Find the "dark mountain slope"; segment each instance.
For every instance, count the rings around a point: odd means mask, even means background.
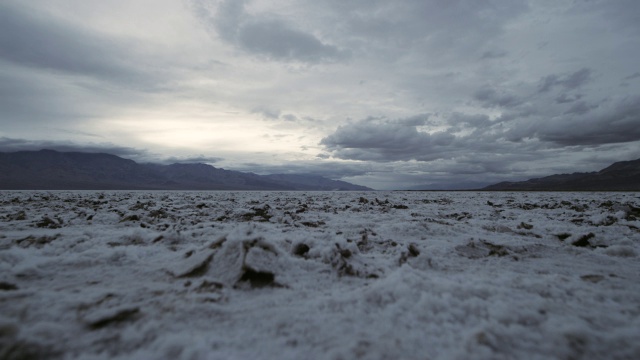
[[[10,153],[0,153],[0,188],[5,189],[116,189],[126,185],[134,189],[144,188],[139,184],[144,184],[156,189],[163,182],[156,177],[154,172],[150,171],[131,160],[123,159],[114,155],[104,154],[76,153],[72,152],[66,153],[48,150],[42,150],[35,152],[29,151]]]
[[[537,178],[519,182],[503,182],[486,187],[482,190],[514,190],[561,191],[640,191],[640,159],[636,160],[617,162],[604,169],[597,172],[553,175],[541,178]]]
[[[49,150],[0,153],[0,189],[71,189],[75,190],[92,189],[116,189],[131,190],[140,189],[159,190],[163,189],[170,190],[328,190],[328,186],[321,186],[322,182],[331,184],[339,183],[343,186],[335,186],[330,189],[353,190],[370,190],[368,188],[318,177],[317,184],[287,175],[262,176],[251,173],[246,173],[221,169],[205,164],[174,164],[170,165],[142,164],[110,154],[98,153],[61,152]]]

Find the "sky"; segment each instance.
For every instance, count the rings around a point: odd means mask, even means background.
[[[613,162],[640,158],[640,0],[324,0],[0,0],[0,151],[40,150],[108,152],[140,162],[202,162],[227,169],[259,173],[311,173],[381,189],[460,189],[567,172],[600,170]]]

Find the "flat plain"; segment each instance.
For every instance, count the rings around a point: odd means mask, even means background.
[[[537,192],[223,192],[115,191],[2,191],[0,197],[0,358],[129,359],[398,359],[640,359],[640,193]]]

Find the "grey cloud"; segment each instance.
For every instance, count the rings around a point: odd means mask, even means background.
[[[130,147],[114,145],[109,143],[95,144],[81,144],[68,141],[59,141],[31,140],[0,137],[0,152],[32,151],[36,151],[44,149],[54,150],[62,152],[106,153],[111,154],[139,162],[149,162],[165,164],[182,163],[216,163],[224,160],[223,158],[200,155],[196,156],[170,157],[162,157],[151,153],[147,150]]]
[[[222,1],[218,6],[216,14],[212,17],[209,9],[204,5],[202,1],[194,1],[194,5],[196,6],[200,16],[206,19],[213,24],[220,36],[227,41],[234,41],[237,35],[241,22],[244,21],[247,16],[245,13],[244,8],[247,0],[237,0],[233,1]]]
[[[396,122],[405,126],[421,126],[426,125],[428,120],[430,116],[430,114],[421,114],[413,116],[397,120]]]
[[[591,78],[591,70],[587,68],[583,68],[567,76],[559,82],[562,86],[568,89],[574,89],[579,87],[588,82]]]
[[[139,73],[132,70],[126,60],[130,51],[125,44],[87,30],[74,28],[39,14],[29,13],[24,10],[15,8],[9,4],[0,4],[0,59],[23,66],[58,71],[70,74],[95,76],[105,80],[112,80],[129,81],[139,77]]]
[[[71,135],[81,135],[81,136],[98,138],[102,138],[104,137],[98,134],[88,132],[80,131],[73,130],[61,128],[55,128],[54,130],[65,133]]]
[[[631,80],[633,79],[640,78],[640,72],[637,72],[633,74],[625,77],[624,80]]]
[[[495,89],[491,87],[485,87],[480,89],[474,93],[474,98],[482,103],[482,106],[487,108],[494,107],[498,107],[511,108],[520,105],[522,102],[522,100],[516,96],[512,94],[507,93],[503,90],[499,92]]]
[[[487,128],[493,124],[488,115],[482,114],[467,114],[456,112],[449,117],[448,122],[449,124],[454,125],[464,124],[473,127]]]
[[[130,159],[138,160],[147,158],[151,155],[147,150],[109,144],[89,144],[83,145],[67,141],[54,141],[32,140],[10,138],[4,137],[0,137],[0,152],[35,151],[45,149],[54,150],[64,152],[78,152],[101,153],[108,153]]]
[[[54,86],[47,81],[36,77],[30,74],[21,74],[20,69],[7,64],[4,68],[0,67],[0,112],[3,129],[6,131],[13,127],[19,127],[25,124],[31,124],[39,122],[56,120],[61,117],[66,123],[80,115],[87,115],[84,103],[70,109],[69,103],[73,103],[73,99],[66,93],[65,89]]]
[[[253,113],[262,115],[265,119],[272,120],[274,120],[279,119],[281,112],[280,110],[262,106],[261,107],[257,107],[252,110],[252,114]]]
[[[225,159],[218,157],[210,157],[202,155],[197,156],[177,157],[168,157],[160,162],[166,164],[181,163],[214,163],[219,162]]]
[[[113,79],[100,80],[81,78],[66,73],[62,74],[51,71],[35,71],[31,68],[0,60],[0,126],[7,136],[14,130],[29,128],[28,132],[35,136],[46,137],[51,128],[61,131],[71,131],[75,125],[86,125],[88,121],[97,122],[104,118],[115,117],[124,112],[131,106],[151,106],[154,100],[152,93],[137,91],[126,83],[132,79],[123,79],[122,87],[114,86]]]
[[[515,115],[511,122],[504,123],[501,118],[492,119],[483,114],[452,113],[446,120],[447,130],[431,133],[419,131],[416,125],[381,119],[366,119],[338,127],[335,132],[322,139],[320,143],[334,158],[385,163],[414,160],[431,163],[436,160],[459,159],[473,153],[477,157],[484,156],[488,159],[496,159],[501,154],[528,156],[541,149],[556,149],[574,146],[595,146],[640,141],[640,97],[636,96],[616,101],[606,101],[599,104],[590,104],[583,101],[576,102],[562,115],[548,118],[543,114],[524,114],[520,117]],[[500,173],[504,171],[499,162],[483,160],[476,166],[467,166],[468,171],[482,173]],[[453,135],[452,131],[461,131],[460,126],[471,131]]]
[[[540,110],[537,106],[527,103],[515,108],[508,111],[504,111],[499,117],[494,120],[495,123],[504,123],[511,122],[515,120],[522,120],[539,114]]]
[[[441,156],[441,148],[448,146],[454,141],[455,137],[447,132],[438,132],[431,134],[417,130],[416,126],[411,126],[398,122],[362,120],[339,127],[334,133],[322,139],[320,143],[336,157],[345,159],[383,161],[392,161],[416,159],[422,161],[437,159]]]
[[[579,113],[571,113],[566,116],[547,120],[535,126],[535,134],[540,140],[554,143],[562,146],[587,145],[591,146],[629,142],[640,140],[640,96],[633,96],[617,101],[610,101],[599,105],[585,116]]]
[[[507,52],[487,46],[488,40],[504,31],[504,24],[528,10],[527,0],[515,0],[502,3],[498,6],[489,6],[483,1],[466,0],[456,1],[405,1],[398,3],[377,0],[367,1],[304,1],[305,13],[310,17],[299,22],[319,31],[312,32],[294,25],[294,21],[288,21],[268,13],[250,13],[244,9],[248,1],[224,0],[214,9],[203,0],[191,0],[198,15],[223,40],[249,53],[280,61],[298,61],[310,63],[342,61],[348,59],[374,59],[383,62],[400,58],[416,62],[449,60],[453,57],[483,54],[485,58],[505,56]]]
[[[591,0],[587,1],[574,1],[572,11],[578,13],[586,14],[593,13],[601,13],[610,26],[618,29],[622,29],[631,33],[640,33],[640,23],[638,20],[638,15],[640,12],[640,3],[636,0],[617,0],[613,1],[607,0]]]
[[[129,126],[112,130],[100,120],[147,122],[153,112],[167,109],[167,123],[176,114],[203,116],[229,110],[242,123],[248,110],[255,112],[249,117],[273,121],[263,125],[298,137],[301,147],[316,148],[306,141],[323,137],[316,160],[273,166],[266,164],[241,165],[251,172],[315,172],[335,178],[350,176],[416,182],[421,176],[442,183],[486,178],[492,174],[536,175],[520,169],[539,165],[552,166],[592,154],[616,156],[615,149],[637,147],[640,129],[638,97],[605,101],[599,99],[638,94],[637,39],[637,0],[591,0],[560,4],[570,10],[563,13],[529,0],[411,0],[395,2],[384,0],[269,1],[243,0],[188,0],[213,39],[190,54],[177,54],[170,49],[153,58],[149,56],[159,34],[137,33],[152,40],[142,46],[132,38],[108,36],[118,23],[81,27],[63,18],[89,12],[101,22],[121,13],[96,14],[93,4],[59,18],[45,12],[28,11],[43,3],[42,9],[63,10],[57,2],[0,1],[0,136],[44,138],[53,130],[56,136],[109,142],[73,130],[109,129],[103,134],[128,132]],[[4,147],[109,152],[136,159],[160,158],[143,150],[111,145],[5,140]],[[201,32],[190,25],[188,14],[175,14],[183,24],[173,29],[181,37],[200,40]],[[220,161],[206,156],[192,156],[161,161]],[[264,162],[296,158],[297,146],[285,155],[274,155]],[[120,141],[157,137],[129,131]],[[232,167],[239,152],[223,154],[225,167]],[[177,86],[164,86],[167,96],[150,92],[175,79]],[[218,55],[226,66],[207,64],[209,57]],[[345,118],[361,119],[370,114],[378,117],[349,123],[340,122]],[[617,81],[626,81],[627,88],[613,87]],[[157,151],[171,151],[162,144],[155,144]],[[593,23],[611,30],[602,34]],[[364,160],[343,162],[335,159]]]
[[[274,121],[275,120],[280,120],[286,122],[297,122],[302,120],[295,115],[290,113],[283,114],[281,110],[272,108],[264,106],[254,108],[251,112],[255,114],[258,114],[262,116],[264,120]]]
[[[494,59],[506,57],[508,53],[506,51],[500,50],[487,50],[489,51],[485,51],[481,56],[481,59]]]
[[[541,79],[539,88],[539,92],[546,92],[548,91],[559,83],[559,79],[557,75],[552,74],[545,77]]]
[[[580,93],[572,97],[565,93],[563,93],[556,97],[555,102],[559,104],[562,104],[574,102],[581,99],[583,97]]]
[[[591,69],[587,68],[584,68],[569,74],[559,76],[556,74],[552,74],[545,77],[541,79],[538,91],[541,92],[547,92],[557,86],[561,86],[567,90],[572,90],[580,87],[586,83],[591,79]]]
[[[583,101],[579,101],[572,105],[571,108],[566,111],[565,110],[565,114],[570,114],[583,115],[598,107],[598,105],[589,105],[585,102]]]
[[[297,61],[307,63],[331,62],[345,59],[349,56],[348,52],[342,50],[332,45],[324,43],[315,36],[295,28],[284,20],[275,18],[271,18],[267,15],[263,16],[247,14],[244,8],[246,1],[228,0],[221,2],[213,16],[208,8],[198,1],[194,2],[196,10],[209,26],[213,26],[220,37],[227,42],[236,46],[249,53],[265,57],[271,60],[286,61]]]
[[[446,129],[430,133],[418,130],[417,125],[410,125],[396,120],[366,119],[340,126],[331,134],[322,139],[320,143],[334,158],[365,161],[384,162],[411,161],[426,162],[445,160],[469,156],[469,154],[483,155],[494,158],[496,154],[525,154],[541,147],[540,142],[514,143],[536,132],[527,126],[523,127],[518,123],[513,125],[519,131],[520,137],[510,133],[511,129],[498,121],[492,120],[485,114],[452,113],[446,119]],[[454,135],[453,133],[465,129],[462,134]]]
[[[294,60],[311,63],[334,60],[340,59],[344,55],[339,49],[334,46],[324,44],[314,36],[291,28],[281,22],[275,21],[270,21],[250,22],[240,28],[238,35],[237,40],[242,47],[250,52],[267,56],[268,58],[288,61]]]
[[[354,51],[355,56],[373,57],[389,66],[389,61],[400,61],[404,66],[408,62],[421,66],[426,63],[448,66],[453,62],[459,63],[461,58],[476,57],[483,53],[489,56],[499,56],[500,50],[486,51],[491,47],[490,40],[504,31],[504,25],[510,20],[528,10],[527,0],[516,0],[488,6],[486,2],[470,0],[446,1],[440,0],[391,2],[382,0],[362,1],[351,1],[331,0],[322,2],[308,1],[309,5],[329,18],[332,22],[332,28],[328,31],[336,41]]]

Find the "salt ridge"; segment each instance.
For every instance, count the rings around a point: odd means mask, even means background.
[[[5,191],[0,194],[0,357],[87,359],[241,359],[351,359],[459,359],[640,358],[640,262],[640,211],[638,193],[632,193],[338,192],[245,192]]]

